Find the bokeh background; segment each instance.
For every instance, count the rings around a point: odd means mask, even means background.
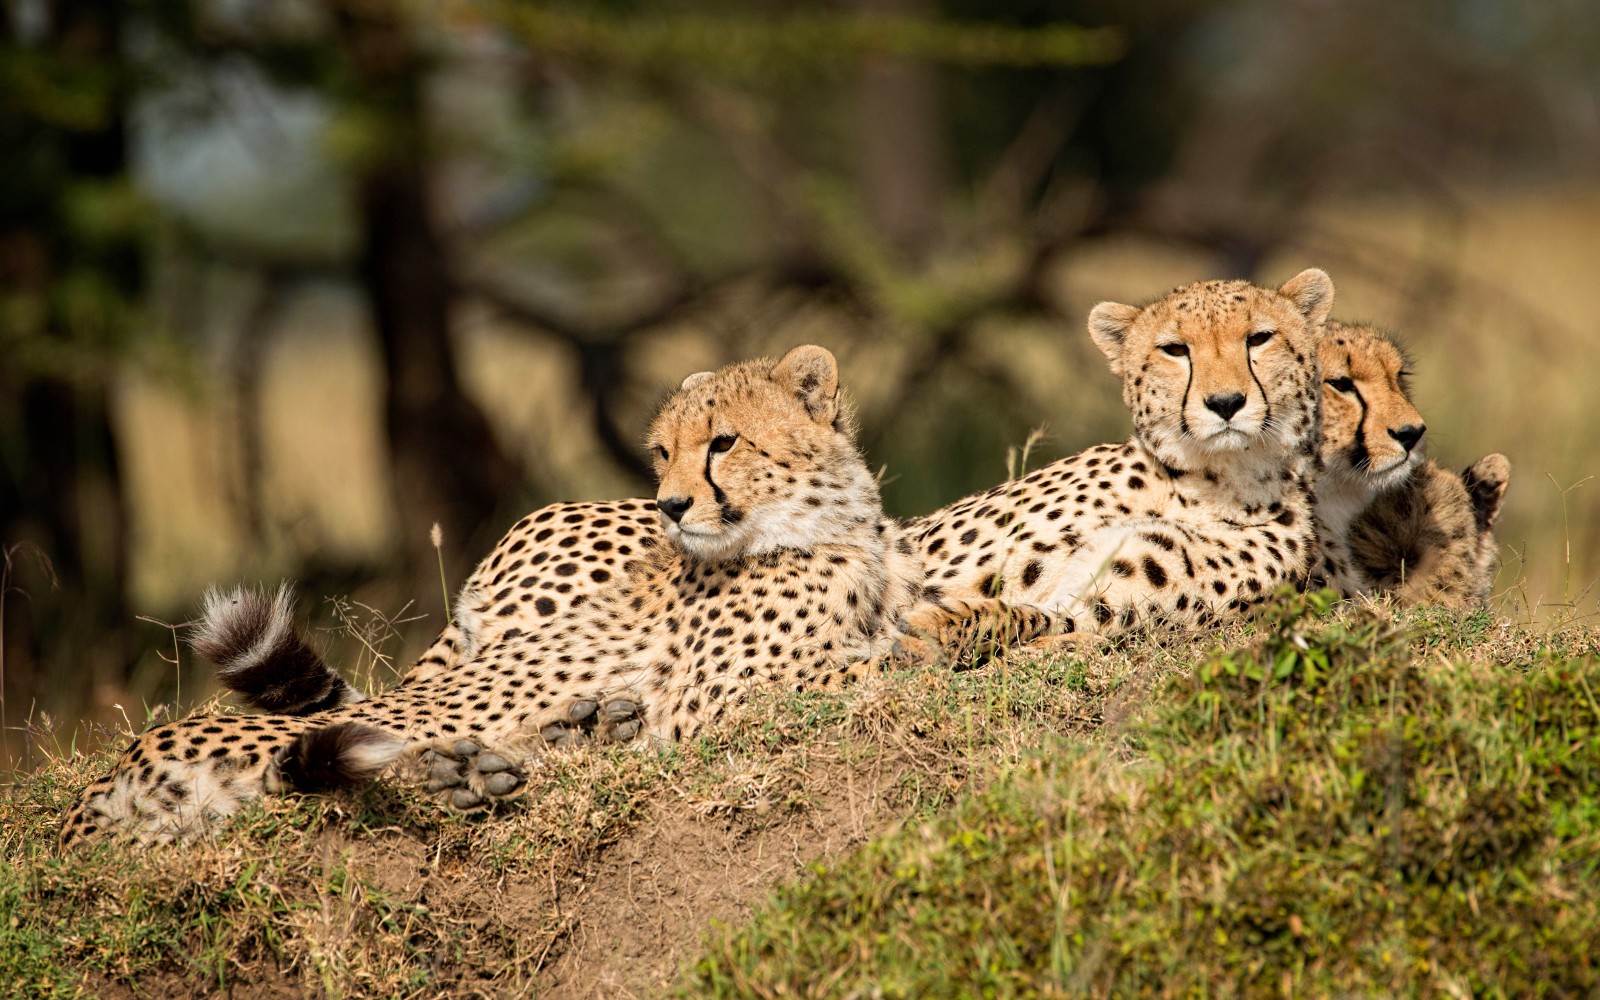
[[[208,582],[300,580],[330,655],[382,679],[437,630],[450,588],[520,513],[548,500],[640,495],[650,490],[640,439],[654,402],[685,373],[814,340],[839,354],[892,513],[919,513],[1007,476],[1036,427],[1029,465],[1128,433],[1117,389],[1081,324],[1097,300],[1144,301],[1191,279],[1238,276],[1274,284],[1313,264],[1335,276],[1338,314],[1398,330],[1412,351],[1431,454],[1459,467],[1495,449],[1514,461],[1496,609],[1523,620],[1592,614],[1600,557],[1600,455],[1600,7],[1587,0],[1142,0],[1138,3],[1025,0],[614,0],[544,4],[378,0],[3,0],[0,21],[0,521],[5,759],[27,763],[29,735],[69,746],[93,728],[206,694],[203,668],[173,641]]]

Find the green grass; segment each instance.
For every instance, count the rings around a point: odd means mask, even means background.
[[[681,994],[800,996],[1032,995],[1057,993],[1588,994],[1600,987],[1593,956],[1600,941],[1600,629],[1533,630],[1477,615],[1329,607],[1317,596],[1292,598],[1256,622],[1199,637],[1146,635],[1040,662],[1014,655],[977,672],[907,671],[840,696],[767,693],[704,738],[668,751],[589,750],[540,758],[525,806],[491,821],[463,820],[390,783],[336,798],[278,798],[255,806],[214,841],[185,847],[54,856],[55,824],[79,787],[108,767],[117,743],[89,754],[59,754],[0,795],[0,982],[23,996],[306,992],[336,996],[519,995],[547,984],[562,950],[606,931],[590,888],[599,859],[650,824],[734,831],[732,851],[791,842],[845,800],[877,839],[809,866],[761,854],[766,882],[726,885],[727,896],[757,907],[752,918],[692,944],[706,917],[672,906],[690,928],[682,942],[616,961],[661,969],[627,987],[650,996],[677,967]],[[725,855],[686,876],[719,880]]]
[[[1028,996],[1044,994],[1591,995],[1599,988],[1600,902],[1600,668],[1588,633],[1536,637],[1500,631],[1488,616],[1414,615],[1406,628],[1373,614],[1348,610],[1332,618],[1314,596],[1292,601],[1274,613],[1255,643],[1214,654],[1164,687],[1119,739],[1086,744],[1053,740],[933,821],[911,825],[786,887],[747,927],[721,930],[679,986],[685,996]]]

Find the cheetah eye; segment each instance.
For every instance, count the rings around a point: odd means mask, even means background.
[[[1187,357],[1189,353],[1188,345],[1181,343],[1160,344],[1158,349],[1169,356],[1174,357]]]
[[[654,449],[655,454],[660,460],[664,462],[669,460],[669,452],[664,446],[656,445]]]
[[[710,452],[714,454],[724,453],[728,451],[733,447],[737,440],[737,435],[721,435],[714,438],[710,444]]]
[[[1275,335],[1276,331],[1270,330],[1256,332],[1247,337],[1246,342],[1249,348],[1259,347],[1267,342]]]
[[[1354,387],[1354,382],[1349,376],[1326,380],[1326,384],[1341,393],[1347,393],[1353,391]]]

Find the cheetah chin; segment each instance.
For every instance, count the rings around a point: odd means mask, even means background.
[[[1414,472],[1424,459],[1420,452],[1414,451],[1397,459],[1382,467],[1369,470],[1364,477],[1376,492],[1384,492],[1403,484]]]
[[[1209,453],[1219,453],[1243,451],[1258,443],[1261,431],[1259,427],[1250,429],[1230,426],[1219,429],[1199,439],[1202,446]]]
[[[747,547],[747,531],[732,529],[713,531],[683,527],[662,516],[663,526],[669,541],[698,559],[713,562],[735,557]]]

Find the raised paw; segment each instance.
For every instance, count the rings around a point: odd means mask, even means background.
[[[583,699],[573,703],[569,709],[565,720],[549,723],[541,728],[540,735],[549,746],[556,748],[569,748],[582,746],[592,741],[603,743],[627,742],[639,734],[643,725],[643,707],[637,699],[623,696],[600,699]]]
[[[479,812],[491,809],[520,797],[527,789],[527,775],[524,769],[507,756],[485,748],[471,740],[439,741],[422,750],[419,760],[424,772],[423,791],[453,809],[462,812]]]

